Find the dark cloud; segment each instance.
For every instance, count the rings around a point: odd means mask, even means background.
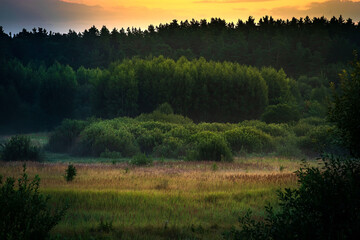
[[[115,7],[111,9],[105,9],[100,6],[90,6],[82,4],[66,2],[59,0],[0,0],[0,25],[3,26],[6,32],[17,32],[24,28],[30,29],[34,27],[43,27],[50,30],[62,32],[67,32],[69,28],[81,31],[93,25],[100,27],[106,24],[109,28],[113,27],[141,26],[144,20],[159,22],[159,17],[167,16],[171,19],[170,12],[165,12],[160,9],[149,9],[142,7]]]
[[[316,16],[317,17],[324,16],[330,18],[333,16],[337,16],[341,15],[345,18],[351,18],[356,21],[360,21],[360,2],[347,1],[331,0],[332,1],[321,2],[323,3],[314,2],[308,5],[305,9],[301,9],[297,7],[282,7],[271,9],[269,13],[274,16],[283,18],[300,17],[308,16],[312,17]]]
[[[84,21],[88,16],[94,19],[98,19],[107,15],[103,13],[106,11],[99,6],[89,6],[81,4],[69,3],[56,0],[1,0],[0,17],[0,25],[3,25],[7,29],[17,31],[23,27],[30,28],[39,26],[49,28],[58,28],[67,24],[86,22]],[[63,29],[57,29],[60,31]]]

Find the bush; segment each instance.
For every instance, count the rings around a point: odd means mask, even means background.
[[[142,114],[136,118],[137,120],[142,121],[154,121],[171,123],[180,124],[190,124],[194,122],[189,118],[185,117],[181,115],[175,114],[166,114],[156,110],[154,112],[146,114]]]
[[[164,140],[162,144],[154,148],[154,155],[158,157],[177,158],[181,157],[186,155],[187,150],[187,146],[184,142],[184,141],[178,138],[170,137],[169,137]]]
[[[230,148],[228,143],[223,136],[211,132],[205,131],[194,135],[194,139],[196,142],[194,150],[190,155],[190,159],[200,160],[213,161],[232,161],[232,156]]]
[[[67,119],[62,122],[60,126],[55,129],[53,133],[52,132],[49,139],[48,148],[49,150],[55,152],[67,153],[70,152],[80,134],[85,128],[90,123],[85,121]]]
[[[0,239],[4,240],[17,239],[29,240],[36,239],[46,239],[50,230],[57,224],[64,215],[67,207],[53,209],[48,205],[49,198],[39,193],[40,178],[36,175],[33,181],[29,182],[28,176],[26,173],[26,167],[24,164],[22,177],[18,181],[18,185],[15,189],[15,178],[8,178],[3,184],[1,176],[0,179],[0,207]]]
[[[254,152],[268,152],[273,148],[273,144],[271,136],[261,131],[254,128],[248,127],[238,127],[238,128],[225,132],[224,135],[226,139],[229,143],[233,151],[237,152],[243,150],[249,153]]]
[[[105,151],[100,154],[101,159],[102,158],[117,159],[122,157],[121,153],[113,151],[114,152],[109,151],[106,147]]]
[[[293,158],[297,158],[299,159],[304,157],[305,156],[302,152],[298,146],[298,143],[299,139],[292,134],[285,138],[279,138],[275,140],[277,140],[276,149],[275,155],[279,157]]]
[[[149,158],[144,154],[138,154],[134,156],[133,157],[130,162],[130,164],[138,166],[146,166],[151,165],[153,161],[151,160],[153,159]]]
[[[40,161],[41,159],[41,148],[38,146],[34,146],[31,142],[30,137],[26,136],[20,136],[22,135],[18,136],[14,136],[10,138],[11,139],[4,144],[3,144],[1,152],[1,160],[6,161]]]
[[[71,163],[69,166],[68,164],[68,167],[65,172],[65,176],[64,176],[67,182],[69,182],[73,181],[73,180],[77,174],[77,170],[76,169]]]
[[[331,151],[334,146],[333,141],[336,137],[335,136],[335,127],[332,127],[328,125],[323,125],[325,126],[318,126],[313,128],[304,136],[300,138],[299,144],[301,148],[305,151],[309,153],[321,153],[325,151]]]
[[[147,130],[143,131],[143,133],[136,138],[136,141],[138,145],[140,148],[141,152],[148,153],[146,154],[152,153],[154,148],[162,143],[164,137],[163,134],[160,129],[156,128],[152,130]]]
[[[94,123],[85,128],[82,132],[80,136],[80,140],[77,147],[78,154],[83,155],[89,155],[98,156],[107,149],[110,151],[120,152],[122,156],[132,156],[139,151],[134,136],[129,132],[125,126],[120,125],[116,127],[116,123],[109,121],[103,121]]]
[[[275,211],[271,206],[267,206],[265,220],[261,221],[254,220],[249,213],[244,216],[240,219],[241,226],[241,230],[235,230],[229,235],[234,239],[306,239],[360,239],[360,216],[359,212],[360,206],[360,161],[357,159],[343,159],[330,157],[323,159],[324,165],[323,169],[308,167],[302,168],[297,172],[299,187],[298,189],[288,189],[278,192],[278,197],[280,202],[279,211]]]
[[[244,127],[253,127],[262,131],[263,132],[268,134],[274,137],[284,137],[289,135],[289,131],[288,126],[287,124],[276,124],[272,123],[268,124],[267,123],[256,120],[253,120],[249,121],[244,121],[239,124],[239,126]]]
[[[310,132],[315,126],[313,125],[311,125],[307,123],[305,123],[301,121],[300,120],[297,124],[292,127],[292,129],[294,132],[296,136],[301,137],[299,136],[304,136]]]
[[[297,121],[300,119],[300,114],[298,110],[297,111],[296,106],[292,106],[287,104],[278,104],[276,105],[269,105],[265,110],[261,117],[261,120],[266,122],[267,123],[286,123],[290,122]]]
[[[359,96],[360,88],[360,62],[358,58],[356,51],[355,53],[355,58],[351,65],[351,70],[348,72],[344,70],[340,76],[339,92],[336,88],[335,90],[335,85],[336,84],[332,83],[332,88],[333,92],[332,101],[329,107],[329,112],[328,116],[331,121],[335,123],[337,127],[341,130],[341,134],[343,145],[347,147],[353,156],[360,157],[360,100]]]

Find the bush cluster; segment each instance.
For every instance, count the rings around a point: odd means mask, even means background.
[[[1,160],[6,161],[39,161],[42,159],[41,154],[41,148],[32,143],[30,137],[21,135],[17,135],[19,136],[14,136],[10,138],[7,142],[2,145],[2,148],[0,154]]]
[[[280,156],[291,157],[302,157],[306,154],[311,156],[321,151],[332,151],[335,135],[330,133],[334,132],[334,127],[320,119],[315,118],[303,119],[296,123],[267,123],[259,121],[245,121],[237,124],[223,123],[200,123],[196,124],[190,121],[181,121],[187,118],[172,113],[171,108],[165,104],[151,114],[143,114],[136,118],[117,118],[109,120],[78,121],[66,120],[52,133],[49,144],[51,149],[59,150],[77,155],[86,155],[109,158],[132,157],[141,153],[155,157],[178,158],[184,158],[196,160],[229,161],[235,156],[241,153],[257,153],[266,154],[273,153]],[[155,119],[155,115],[164,117]]]
[[[0,175],[0,238],[0,239],[5,240],[19,239],[28,240],[37,239],[41,240],[47,237],[49,232],[60,220],[64,216],[67,206],[53,209],[48,202],[50,198],[39,193],[39,187],[40,179],[36,174],[34,180],[30,181],[26,172],[26,166],[24,165],[23,170],[23,174],[21,178],[19,178],[17,186],[15,187],[15,178],[7,178],[3,183]]]

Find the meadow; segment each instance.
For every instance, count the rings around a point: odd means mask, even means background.
[[[237,219],[250,208],[260,219],[264,213],[263,207],[268,203],[276,204],[276,191],[281,188],[297,186],[295,172],[301,165],[301,161],[267,157],[236,158],[233,162],[198,162],[163,160],[155,160],[151,166],[141,167],[130,165],[125,158],[116,162],[104,159],[90,159],[86,162],[84,158],[79,159],[61,154],[45,154],[45,158],[51,160],[40,163],[36,162],[27,162],[27,171],[31,179],[37,173],[41,179],[40,188],[42,193],[50,195],[52,204],[56,205],[68,202],[70,206],[66,215],[58,225],[52,230],[51,235],[53,239],[87,239],[92,237],[98,239],[223,239],[223,233],[237,226]],[[21,175],[22,162],[1,162],[0,175],[17,177]],[[65,182],[64,174],[69,162],[74,163],[78,173],[73,182]],[[309,164],[317,164],[315,160]]]

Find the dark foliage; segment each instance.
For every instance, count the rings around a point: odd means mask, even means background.
[[[350,19],[345,20],[342,16],[334,17],[329,20],[324,17],[310,19],[310,17],[286,20],[265,16],[256,24],[255,19],[250,17],[245,21],[240,20],[236,23],[228,23],[224,20],[219,18],[213,18],[209,21],[204,19],[178,22],[177,20],[157,26],[150,25],[146,31],[135,28],[108,30],[105,26],[100,30],[94,26],[81,33],[77,33],[71,30],[67,34],[53,33],[41,28],[34,28],[31,32],[25,29],[11,37],[4,33],[0,34],[0,44],[4,52],[4,56],[17,58],[26,63],[30,60],[42,61],[51,64],[55,61],[77,68],[81,66],[90,67],[107,67],[111,62],[135,56],[145,57],[163,55],[170,58],[177,59],[181,56],[189,58],[196,58],[203,57],[209,60],[222,61],[231,61],[260,67],[265,66],[272,66],[278,69],[282,68],[293,77],[309,74],[313,76],[324,70],[324,74],[332,70],[326,70],[331,64],[344,63],[351,58],[351,51],[359,48],[360,37],[359,26]]]
[[[138,154],[134,156],[133,157],[130,162],[130,164],[138,166],[146,166],[151,165],[153,161],[152,160],[152,159],[144,154]]]
[[[224,137],[216,133],[209,132],[201,132],[194,136],[195,143],[195,147],[194,152],[190,153],[189,160],[195,159],[193,160],[218,161],[233,161],[232,156],[231,149],[228,143]]]
[[[323,159],[324,166],[321,168],[308,167],[302,168],[297,172],[299,187],[298,189],[287,189],[278,193],[280,203],[279,210],[274,210],[270,205],[266,209],[266,215],[265,219],[261,221],[257,221],[252,218],[250,212],[240,218],[241,230],[234,230],[227,237],[234,239],[275,239],[279,240],[284,239],[324,239],[328,240],[337,239],[360,239],[360,161],[357,159],[349,159],[335,158],[330,156]]]
[[[286,123],[298,121],[300,118],[300,114],[298,110],[296,108],[298,107],[287,104],[279,104],[275,105],[269,105],[265,110],[261,117],[262,120],[268,123]]]
[[[109,31],[105,26],[101,31],[93,27],[79,34],[71,31],[67,34],[49,33],[44,29],[25,30],[10,37],[4,33],[0,34],[0,43],[2,54],[0,60],[0,132],[29,131],[49,130],[56,126],[65,118],[85,119],[91,116],[110,118],[121,116],[133,117],[143,113],[149,113],[165,102],[171,104],[175,113],[188,117],[197,122],[203,121],[214,122],[237,122],[248,119],[259,119],[268,104],[272,105],[292,103],[306,116],[325,117],[325,106],[324,99],[328,93],[328,85],[330,81],[338,82],[337,73],[345,67],[354,49],[359,49],[360,37],[359,25],[354,24],[351,19],[345,21],[342,17],[329,19],[323,18],[278,20],[265,16],[256,25],[253,18],[233,24],[217,18],[210,20],[174,22],[167,24],[161,24],[157,27],[151,26],[145,32],[135,28]],[[262,68],[243,67],[244,64]],[[148,56],[165,56],[156,59]]]
[[[39,190],[40,178],[36,175],[33,181],[29,181],[25,165],[24,165],[22,177],[18,179],[18,186],[15,187],[15,178],[7,178],[4,183],[0,177],[0,226],[0,239],[5,240],[21,240],[46,239],[50,230],[57,224],[64,215],[67,207],[59,208],[53,208],[48,205],[49,197],[40,194]]]
[[[7,142],[3,144],[0,154],[1,160],[6,161],[38,161],[42,160],[41,152],[41,148],[31,143],[30,137],[22,135],[18,135],[10,138]]]
[[[340,89],[336,90],[334,83],[332,84],[333,92],[333,98],[330,104],[329,113],[329,119],[334,122],[337,126],[342,132],[343,144],[348,147],[350,151],[353,156],[360,157],[360,96],[359,98],[360,90],[360,63],[357,58],[357,54],[355,54],[355,60],[351,63],[352,68],[349,72],[344,70],[342,74],[340,74],[340,81],[339,88]]]
[[[64,176],[67,182],[69,182],[73,181],[73,180],[77,174],[77,170],[76,169],[71,163],[69,166],[68,164],[68,167],[65,172],[65,176]]]
[[[47,147],[50,151],[55,152],[71,152],[72,148],[72,147],[75,143],[79,135],[85,128],[90,122],[75,120],[74,120],[67,119],[62,122],[60,126],[59,126],[52,132],[50,136],[48,145]]]

